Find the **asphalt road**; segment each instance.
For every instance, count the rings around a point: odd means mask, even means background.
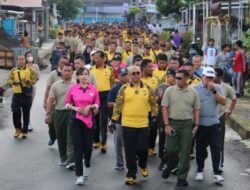
[[[172,176],[166,180],[161,179],[161,173],[157,170],[159,162],[157,157],[149,158],[149,176],[143,179],[138,173],[138,181],[137,185],[131,187],[124,184],[125,175],[125,171],[117,171],[113,169],[115,161],[113,141],[113,136],[109,134],[108,149],[107,154],[101,154],[98,150],[94,150],[92,160],[92,165],[89,178],[84,186],[80,187],[74,185],[76,178],[73,172],[57,165],[59,160],[57,144],[51,147],[47,146],[48,136],[48,131],[47,127],[44,123],[45,112],[42,107],[43,97],[46,81],[47,73],[44,71],[41,75],[41,79],[37,85],[37,94],[32,108],[31,119],[34,132],[29,134],[27,140],[15,139],[13,137],[14,129],[12,123],[10,108],[10,98],[6,99],[4,104],[0,104],[0,190],[75,190],[79,189],[94,190],[126,190],[130,189],[135,190],[142,190],[184,189],[176,186],[176,177]],[[245,169],[250,167],[250,151],[239,141],[232,139],[226,142],[225,163],[225,167],[223,175],[225,179],[224,185],[220,186],[214,184],[212,179],[213,175],[212,173],[211,158],[207,159],[205,171],[205,180],[201,183],[194,181],[195,173],[195,162],[191,161],[191,167],[188,178],[189,183],[189,187],[185,188],[191,190],[201,189],[222,190],[246,190],[250,188],[250,176],[245,173]]]

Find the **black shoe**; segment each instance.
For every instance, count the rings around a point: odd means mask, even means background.
[[[158,168],[160,171],[163,170],[164,170],[164,165],[165,165],[163,161],[162,160]]]
[[[188,183],[186,179],[178,179],[177,185],[181,187],[185,187],[188,186]]]
[[[35,129],[32,128],[28,129],[28,132],[33,132],[34,130]]]
[[[236,93],[236,97],[239,98],[242,96],[238,93]]]
[[[162,174],[162,178],[166,179],[170,176],[170,172],[169,172],[167,167],[163,170]]]
[[[178,171],[178,168],[174,168],[171,172],[172,174],[176,176]]]

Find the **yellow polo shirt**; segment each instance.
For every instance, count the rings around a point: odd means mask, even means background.
[[[153,76],[157,77],[161,82],[166,74],[167,70],[167,68],[164,72],[164,70],[159,70],[158,68],[153,71]]]
[[[132,53],[130,50],[129,52],[124,50],[122,53],[122,61],[125,63],[126,62],[128,57],[132,55]]]
[[[108,61],[112,61],[115,54],[116,53],[107,52],[106,55],[107,53]]]
[[[117,97],[114,108],[112,119],[117,120],[119,119],[120,115],[122,115],[121,125],[125,127],[138,128],[145,128],[149,126],[148,113],[148,109],[146,108],[150,107],[152,116],[157,116],[158,110],[157,101],[156,103],[156,98],[151,88],[141,82],[140,88],[139,89],[134,87],[131,83],[122,86],[117,96]]]
[[[151,90],[154,90],[158,87],[159,83],[159,79],[157,77],[153,76],[152,77],[148,77],[144,78],[146,77],[141,78],[142,82],[146,84],[151,88],[153,89]]]
[[[105,65],[104,68],[99,68],[95,66],[92,67],[90,71],[90,73],[94,75],[97,83],[97,88],[99,92],[109,91],[111,88],[115,83],[114,73],[112,68],[109,66]]]

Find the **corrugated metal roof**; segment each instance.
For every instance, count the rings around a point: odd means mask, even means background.
[[[12,6],[16,7],[29,8],[38,8],[43,7],[42,4],[42,0],[0,0],[0,4],[3,6]]]

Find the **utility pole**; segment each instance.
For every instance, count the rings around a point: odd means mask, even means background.
[[[50,1],[48,0],[46,0],[45,11],[45,40],[47,43],[49,36],[49,13]]]

